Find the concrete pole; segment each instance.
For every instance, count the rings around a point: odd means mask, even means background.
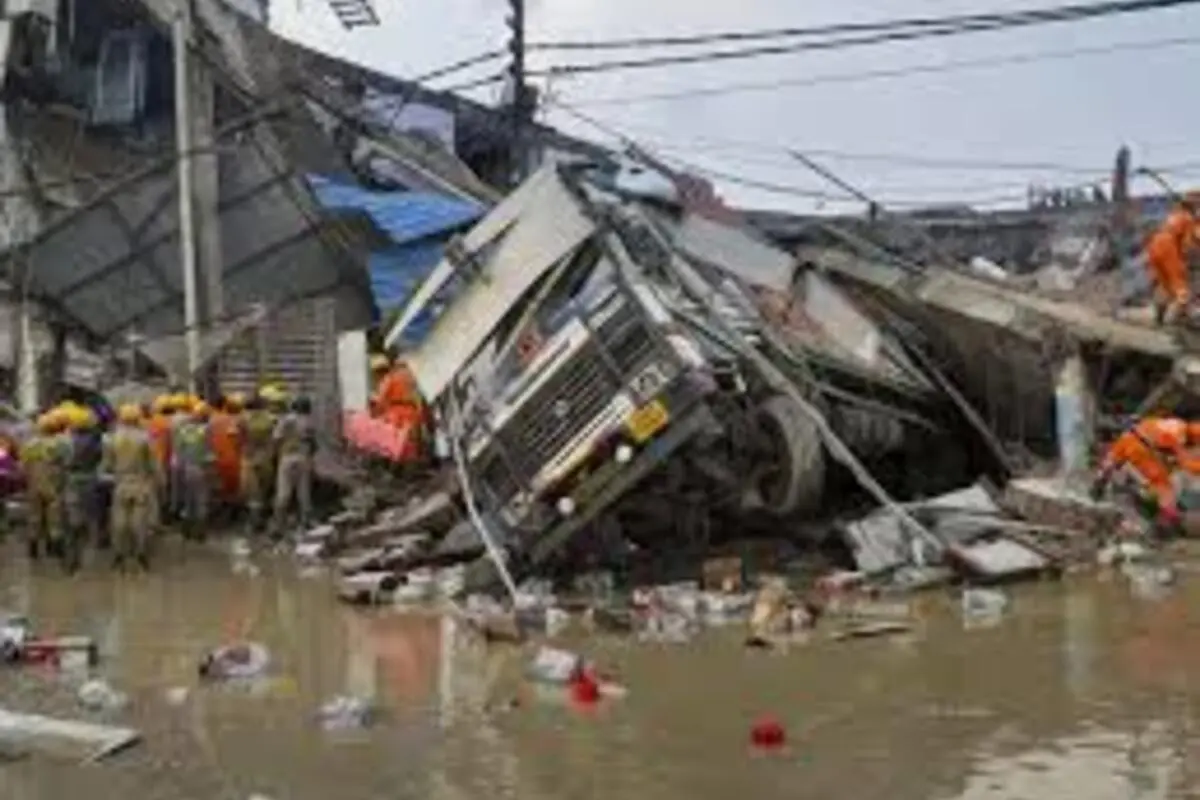
[[[1055,401],[1056,423],[1061,477],[1069,485],[1083,485],[1091,469],[1090,458],[1094,442],[1094,399],[1083,357],[1077,353],[1066,358],[1061,365],[1055,381]]]
[[[175,117],[179,186],[179,227],[185,301],[186,343],[189,387],[196,392],[200,360],[200,339],[197,285],[197,266],[192,165],[192,122],[190,104],[189,64],[192,27],[191,0],[181,0],[177,15],[172,24],[175,78]]]

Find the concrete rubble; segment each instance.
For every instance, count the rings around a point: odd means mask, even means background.
[[[295,538],[296,558],[329,566],[339,597],[354,603],[449,607],[492,641],[556,640],[573,629],[660,644],[681,643],[732,622],[745,627],[747,644],[758,647],[810,641],[815,631],[839,640],[919,632],[920,618],[909,603],[884,600],[952,587],[968,628],[1001,625],[1014,605],[1000,585],[1119,565],[1135,594],[1148,598],[1169,590],[1174,574],[1151,558],[1113,556],[1137,545],[1157,553],[1149,528],[1125,504],[1094,500],[1079,488],[1104,412],[1095,387],[1080,383],[1079,349],[1098,343],[1150,360],[1184,391],[1193,384],[1176,337],[1063,299],[1053,287],[1094,279],[1107,263],[1093,240],[1057,243],[1032,277],[1010,274],[1003,263],[978,254],[966,269],[889,262],[858,233],[838,233],[840,248],[801,246],[797,258],[736,222],[716,222],[678,202],[669,185],[649,197],[622,185],[622,174],[546,166],[467,233],[462,251],[447,257],[386,333],[390,342],[403,343],[405,326],[456,269],[488,269],[504,290],[458,295],[427,339],[405,348],[415,378],[434,409],[449,453],[397,506],[358,493],[345,509]],[[1057,368],[1036,373],[1007,406],[974,403],[983,388],[974,372],[958,370],[939,341],[955,340],[962,361],[980,336],[1056,342]],[[645,330],[619,347],[650,347],[656,325],[669,325],[670,360],[647,348],[628,368],[599,332],[617,319]],[[1050,398],[1060,414],[1080,412],[1078,428],[1033,417],[1018,437],[994,420]],[[679,357],[708,376],[703,392],[681,396],[670,361]],[[579,670],[549,648],[530,667],[544,682]],[[616,385],[584,387],[590,370],[609,370]],[[773,542],[766,558],[745,557],[748,541]],[[754,482],[763,463],[775,470],[776,484]],[[832,502],[835,485],[855,499],[847,505]],[[644,432],[631,424],[654,408]],[[517,328],[499,322],[520,313]]]

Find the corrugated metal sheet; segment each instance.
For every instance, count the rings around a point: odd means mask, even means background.
[[[58,305],[98,339],[107,339],[131,327],[151,336],[182,331],[183,300],[174,170],[168,164],[108,199],[69,215],[36,240],[30,251],[31,289]],[[268,159],[270,151],[254,140],[259,132],[226,133],[219,159],[223,281],[228,310],[234,314],[253,301],[278,306],[293,299],[332,290],[342,284],[361,284],[362,297],[347,308],[348,322],[360,323],[369,318],[370,302],[366,294],[365,246],[343,230],[336,245],[305,185]]]
[[[364,212],[396,244],[406,244],[417,240],[450,232],[482,217],[486,210],[480,205],[428,192],[395,191],[391,192],[372,191],[349,183],[311,174],[307,179],[319,202],[326,208],[331,210]]]

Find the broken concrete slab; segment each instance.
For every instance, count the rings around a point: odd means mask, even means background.
[[[1102,539],[1112,534],[1121,523],[1124,513],[1121,508],[1111,503],[1095,501],[1084,492],[1060,478],[1026,478],[1012,481],[1007,486],[1001,501],[1004,507],[1021,518],[1038,524],[1076,531],[1081,535]]]
[[[70,758],[86,763],[94,763],[135,744],[141,739],[141,733],[134,729],[72,720],[67,720],[0,709],[0,740],[11,744],[20,750],[40,752],[53,757]]]
[[[953,543],[948,546],[948,557],[966,572],[980,579],[992,581],[1039,574],[1053,568],[1053,563],[1043,555],[1020,543],[1006,537],[998,537],[988,541],[965,544]]]

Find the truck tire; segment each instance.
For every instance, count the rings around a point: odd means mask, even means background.
[[[760,431],[771,439],[779,463],[770,480],[759,487],[765,511],[777,517],[813,511],[820,506],[824,490],[826,467],[826,456],[818,427],[790,397],[778,395],[767,399],[758,409]]]

